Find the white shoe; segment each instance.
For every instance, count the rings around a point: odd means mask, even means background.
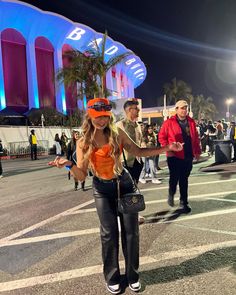
[[[147,172],[145,175],[145,178],[148,178],[149,176],[149,174]]]
[[[3,175],[0,175],[0,178],[3,178]]]
[[[140,178],[139,181],[140,182],[144,184],[146,183],[146,180],[142,178]]]
[[[129,283],[129,287],[132,291],[136,292],[140,291],[141,287],[141,284],[138,280],[138,282],[130,284]]]
[[[107,289],[110,293],[115,294],[119,294],[121,291],[120,284],[112,285],[110,285],[106,284]]]
[[[148,177],[151,178],[153,176],[150,174],[148,174]]]
[[[152,179],[152,183],[157,184],[161,184],[163,182],[157,179]]]

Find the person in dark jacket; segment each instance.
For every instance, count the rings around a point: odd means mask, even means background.
[[[191,172],[193,159],[194,157],[197,161],[200,158],[201,150],[199,140],[199,136],[197,131],[195,122],[192,118],[188,116],[188,103],[184,100],[178,100],[175,106],[176,115],[170,118],[164,122],[159,133],[159,141],[162,146],[165,146],[171,142],[179,142],[183,144],[183,150],[176,152],[167,152],[167,161],[170,173],[169,186],[168,204],[172,207],[174,206],[174,196],[176,192],[177,185],[179,182],[180,194],[180,206],[183,213],[191,213],[191,208],[188,203],[188,178]]]
[[[72,155],[76,152],[76,143],[80,136],[78,131],[73,130],[72,134],[72,138],[70,142],[68,143],[67,148],[67,159],[71,161],[76,165],[75,159],[76,157]],[[74,176],[74,190],[77,191],[78,189],[78,178],[77,180]],[[81,182],[81,187],[84,192],[85,189],[85,180]],[[70,170],[69,172],[68,171],[70,177]]]

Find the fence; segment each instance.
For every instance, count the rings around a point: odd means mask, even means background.
[[[30,146],[28,141],[22,141],[18,142],[12,142],[8,143],[7,148],[7,156],[14,156],[18,157],[30,155]],[[47,140],[38,140],[37,143],[37,154],[40,155],[48,155],[49,151],[49,141]]]

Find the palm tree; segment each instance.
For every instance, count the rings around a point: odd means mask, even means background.
[[[185,99],[189,101],[191,100],[191,96],[192,90],[190,86],[185,82],[181,80],[177,80],[175,77],[174,79],[172,79],[171,83],[165,83],[163,87],[165,93],[167,97],[167,103],[168,105],[175,104],[177,100],[181,99]]]
[[[83,99],[84,95],[88,98],[92,98],[96,96],[101,97],[106,97],[110,95],[110,94],[105,85],[106,73],[113,67],[122,61],[126,57],[132,54],[132,52],[128,52],[111,58],[107,61],[105,61],[105,49],[107,36],[107,32],[105,32],[100,47],[95,39],[92,48],[83,53],[75,49],[73,49],[65,53],[65,56],[69,59],[69,64],[63,68],[57,73],[56,78],[59,82],[63,82],[67,88],[69,86],[77,85],[76,90],[76,97]]]
[[[64,57],[68,59],[68,65],[59,70],[55,78],[61,83],[65,83],[63,84],[67,87],[71,87],[74,93],[73,93],[76,98],[83,100],[84,95],[87,97],[93,97],[94,92],[98,91],[98,86],[95,78],[93,74],[94,70],[94,66],[90,58],[79,51],[75,49],[72,49],[64,53]]]
[[[194,96],[192,103],[192,111],[194,115],[194,117],[198,119],[199,120],[203,118],[206,119],[210,119],[212,120],[215,114],[218,113],[212,98],[210,97],[204,98],[204,96],[202,95],[196,95],[198,96]]]
[[[116,65],[120,63],[127,57],[131,55],[132,53],[131,51],[112,57],[107,61],[105,61],[105,52],[107,36],[107,32],[104,32],[100,47],[95,39],[93,43],[94,46],[85,53],[90,57],[93,64],[94,75],[97,76],[98,84],[98,92],[93,94],[96,96],[102,97],[106,97],[110,95],[110,94],[105,85],[106,85],[105,80],[106,82],[106,75],[109,70]]]

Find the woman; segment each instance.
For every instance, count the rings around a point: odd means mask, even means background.
[[[65,133],[66,132],[62,132],[61,139],[60,137],[61,143],[62,156],[63,154],[64,156],[67,152],[67,146],[68,138]]]
[[[132,214],[120,214],[117,209],[117,197],[118,181],[119,177],[120,189],[121,194],[128,193],[136,191],[136,187],[130,175],[122,165],[121,160],[122,148],[135,155],[141,157],[154,156],[169,150],[178,151],[183,149],[181,143],[174,143],[168,146],[159,148],[141,148],[135,144],[125,132],[120,129],[117,130],[114,121],[111,110],[111,105],[107,99],[103,98],[96,98],[89,101],[87,107],[87,113],[82,128],[83,137],[77,142],[77,167],[71,161],[58,157],[52,162],[48,164],[60,168],[66,166],[70,168],[75,177],[81,181],[84,181],[87,175],[88,166],[93,171],[93,187],[96,207],[100,222],[100,230],[102,246],[103,269],[108,291],[113,294],[117,294],[121,292],[120,285],[119,254],[119,235],[117,215],[120,217],[122,246],[125,259],[125,271],[130,290],[137,292],[141,289],[138,270],[139,264],[139,236],[138,213]]]
[[[73,155],[76,151],[76,143],[78,139],[79,141],[80,136],[78,131],[73,130],[72,134],[72,138],[70,142],[68,143],[67,150],[67,159],[72,161],[75,165],[76,164],[74,158],[73,160]],[[74,176],[74,190],[77,191],[78,189],[78,178],[77,180]],[[85,188],[85,181],[81,182],[81,187],[84,192]],[[70,174],[70,171],[69,172]]]
[[[55,140],[56,154],[57,156],[61,156],[61,141],[59,137],[59,135],[57,132],[55,135],[54,142]]]
[[[157,170],[155,164],[155,160],[156,156],[150,156],[145,158],[145,164],[140,177],[141,177],[140,182],[144,183],[145,179],[146,167],[149,167],[151,176],[151,179],[152,183],[157,184],[161,184],[162,182],[156,178],[156,174]],[[157,138],[155,132],[154,134],[153,126],[148,124],[148,125],[145,126],[144,132],[143,134],[141,146],[144,147],[150,148],[158,146],[157,145]]]

